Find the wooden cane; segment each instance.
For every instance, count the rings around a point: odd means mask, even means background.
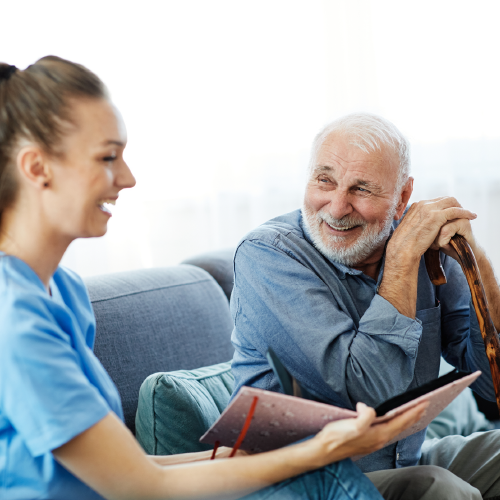
[[[486,296],[481,280],[479,269],[475,258],[471,248],[466,239],[460,235],[454,235],[451,240],[450,243],[458,255],[461,266],[467,280],[471,293],[473,304],[475,310],[490,366],[496,397],[497,405],[500,412],[500,344],[499,337],[490,316]],[[431,280],[434,285],[441,285],[446,283],[446,277],[439,258],[439,250],[428,249],[424,255],[427,271]]]

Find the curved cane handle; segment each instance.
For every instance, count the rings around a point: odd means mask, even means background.
[[[426,266],[427,271],[432,283],[437,286],[448,283],[440,260],[440,254],[439,250],[434,250],[429,248],[424,254],[424,258]]]
[[[497,405],[500,412],[500,341],[494,325],[490,316],[485,292],[482,284],[478,266],[471,248],[466,239],[462,236],[458,234],[452,237],[450,243],[458,255],[461,266],[468,283],[470,289],[473,305],[475,310],[490,366],[496,397]],[[424,255],[427,270],[433,284],[438,285],[446,283],[446,278],[440,262],[438,250],[429,249]]]

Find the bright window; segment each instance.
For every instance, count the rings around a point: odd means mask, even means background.
[[[353,110],[374,111],[389,118],[412,140],[416,199],[452,194],[480,216],[474,224],[476,235],[498,268],[500,264],[500,234],[497,221],[500,205],[500,74],[498,62],[500,4],[497,0],[468,2],[442,0],[407,2],[392,0],[251,0],[204,0],[123,2],[104,0],[79,3],[55,0],[3,2],[0,36],[0,60],[23,67],[50,53],[85,64],[106,82],[127,123],[130,141],[125,155],[138,181],[136,188],[122,194],[105,238],[73,242],[63,262],[85,275],[154,266],[173,265],[194,254],[213,249],[234,247],[245,233],[265,220],[300,206],[310,143],[318,130],[335,117]]]

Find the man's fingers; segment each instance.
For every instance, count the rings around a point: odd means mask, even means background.
[[[421,201],[413,204],[396,231],[390,243],[391,248],[404,247],[409,245],[421,256],[429,247],[435,249],[443,248],[444,252],[454,257],[453,251],[448,248],[449,242],[453,235],[459,233],[472,243],[472,234],[469,221],[476,219],[476,214],[461,207],[454,198],[447,197],[433,201]]]
[[[431,227],[436,228],[442,226],[448,222],[456,219],[469,220],[473,220],[477,218],[477,214],[461,207],[455,199],[447,197],[437,202],[431,201],[422,201],[412,204],[408,212],[402,222],[400,227],[407,226],[419,225],[423,224],[432,231]]]
[[[455,234],[460,234],[466,238],[470,237],[471,230],[469,222],[464,220],[453,220],[442,227],[436,239],[436,242],[440,248],[441,247],[447,245]]]
[[[462,219],[473,220],[477,218],[477,214],[465,209],[457,207],[449,207],[451,208],[444,209],[443,212],[445,214],[448,221],[451,221],[455,219]]]
[[[429,203],[435,205],[434,209],[443,210],[452,207],[456,207],[461,208],[461,205],[456,198],[449,196],[443,196],[445,197],[440,197],[433,200],[430,200],[426,203]]]
[[[449,222],[442,226],[431,247],[435,249],[441,249],[448,255],[456,259],[459,259],[455,251],[450,245],[450,241],[454,235],[458,234],[464,237],[470,245],[474,246],[474,239],[471,226],[470,221],[463,219],[457,219]]]
[[[460,203],[453,197],[445,196],[447,197],[439,197],[434,199],[428,200],[423,200],[413,203],[410,207],[409,214],[411,210],[412,211],[416,211],[423,210],[430,212],[431,211],[441,211],[450,208],[462,208]]]

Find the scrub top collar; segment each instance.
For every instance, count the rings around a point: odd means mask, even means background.
[[[12,259],[12,263],[16,268],[19,271],[28,278],[31,282],[54,298],[54,294],[59,295],[57,287],[52,276],[49,282],[49,290],[47,290],[44,284],[40,278],[36,273],[26,262],[19,258],[15,256],[6,253],[0,250],[0,258],[7,258]]]

